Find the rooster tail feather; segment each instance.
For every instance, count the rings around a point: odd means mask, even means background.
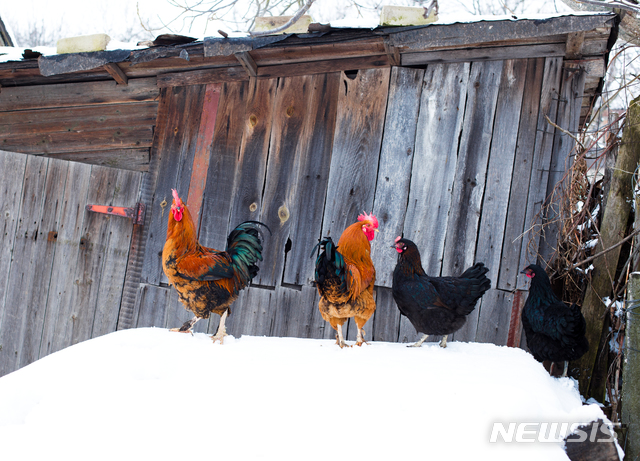
[[[339,284],[339,288],[341,292],[347,292],[347,281],[346,266],[344,258],[339,252],[333,241],[330,237],[326,237],[317,245],[321,248],[316,260],[315,269],[315,278],[316,284],[323,284],[328,279],[332,279]]]
[[[267,229],[271,235],[271,231],[267,225],[257,221],[245,221],[232,230],[227,239],[227,246],[226,250],[231,259],[234,270],[236,282],[238,289],[245,288],[257,274],[259,269],[256,265],[256,261],[263,261],[262,253],[263,249],[262,242],[264,235],[262,232],[261,226]]]

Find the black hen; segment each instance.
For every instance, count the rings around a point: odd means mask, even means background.
[[[407,317],[418,332],[425,335],[412,347],[419,347],[431,335],[444,335],[440,347],[446,347],[447,336],[463,326],[469,313],[473,311],[478,300],[490,288],[491,282],[485,275],[489,270],[481,262],[468,269],[459,277],[429,277],[422,268],[420,254],[416,246],[412,241],[398,237],[394,247],[399,254],[393,277],[393,295],[400,312]]]
[[[534,358],[539,361],[564,362],[564,377],[567,373],[568,362],[578,359],[588,351],[589,345],[585,335],[586,323],[579,307],[575,304],[568,306],[553,293],[549,278],[543,268],[537,265],[530,265],[521,272],[531,279],[531,284],[528,297],[522,312],[522,322],[527,341],[527,345]]]

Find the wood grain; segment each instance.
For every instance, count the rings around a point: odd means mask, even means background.
[[[393,271],[397,260],[397,253],[390,247],[397,236],[402,234],[410,185],[422,85],[425,70],[394,67],[391,74],[389,98],[388,102],[373,209],[380,223],[379,232],[372,243],[372,256],[376,271],[376,285],[387,287],[391,287]]]
[[[501,253],[506,225],[507,212],[509,205],[512,177],[518,137],[513,133],[518,133],[527,68],[527,60],[508,60],[504,62],[495,116],[490,153],[476,247],[475,261],[482,261],[489,269],[488,277],[492,278],[492,286],[496,288],[501,260]],[[508,337],[508,323],[499,326],[494,335],[485,334],[483,330],[493,327],[493,319],[505,313],[501,311],[507,310],[507,319],[510,312],[510,303],[508,306],[499,299],[492,303],[486,294],[482,302],[468,317],[477,318],[478,323],[476,337],[491,338]]]
[[[460,134],[461,134],[470,68],[468,62],[457,64],[436,64],[428,66],[425,75],[416,134],[416,143],[412,169],[409,197],[403,231],[405,237],[415,242],[421,252],[423,267],[431,275],[440,275],[444,244],[447,231],[447,218],[451,204],[451,196],[456,169]]]
[[[528,189],[533,164],[538,114],[540,107],[545,58],[528,59],[526,80],[516,147],[516,151],[511,182],[511,189],[504,233],[499,275],[496,282],[495,270],[491,275],[494,282],[493,286],[502,290],[511,291],[516,287],[517,276],[520,270],[520,256],[523,239],[525,216],[527,211]]]
[[[442,269],[442,275],[457,276],[474,263],[479,221],[486,182],[487,167],[492,137],[492,129],[504,63],[499,61],[473,63],[468,88],[468,93],[452,198],[452,204],[447,225],[447,232]],[[452,336],[457,340],[474,340],[478,319],[470,314],[465,325]]]
[[[390,72],[387,68],[358,71],[354,79],[343,73],[341,79],[336,126],[328,185],[330,193],[327,197],[322,228],[322,236],[331,236],[336,241],[347,226],[357,221],[358,215],[365,211],[372,212],[388,91]]]
[[[315,259],[309,256],[311,250],[321,236],[323,212],[327,191],[333,141],[336,125],[338,98],[341,82],[341,73],[319,74],[312,77],[309,105],[312,109],[305,119],[300,143],[297,148],[296,157],[300,163],[296,180],[297,190],[295,199],[296,209],[290,229],[291,248],[286,255],[283,283],[300,286],[307,285],[313,277]]]
[[[0,112],[18,110],[39,109],[121,103],[131,103],[157,100],[159,93],[155,77],[150,78],[130,79],[127,86],[119,85],[114,81],[94,82],[77,82],[72,85],[64,84],[57,84],[33,86],[4,87],[0,100]]]

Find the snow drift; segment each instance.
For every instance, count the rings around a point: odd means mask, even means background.
[[[276,460],[325,459],[418,459],[567,460],[559,433],[556,442],[509,443],[489,441],[494,423],[527,422],[589,422],[605,416],[597,405],[583,405],[573,380],[552,378],[526,351],[489,344],[451,342],[445,350],[431,342],[418,349],[401,344],[373,342],[360,348],[339,349],[333,341],[286,338],[226,337],[224,345],[213,344],[206,334],[175,334],[163,329],[151,328],[121,331],[79,344],[44,358],[0,379],[0,448],[3,459],[129,460],[222,459],[272,459]]]

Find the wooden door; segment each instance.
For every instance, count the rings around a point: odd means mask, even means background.
[[[133,228],[132,220],[89,212],[85,208],[88,203],[130,207],[138,201],[142,173],[28,155],[0,151],[0,170],[3,174],[0,190],[1,224],[3,231],[0,235],[0,375],[4,375],[51,353],[81,341],[115,331],[119,311]]]

